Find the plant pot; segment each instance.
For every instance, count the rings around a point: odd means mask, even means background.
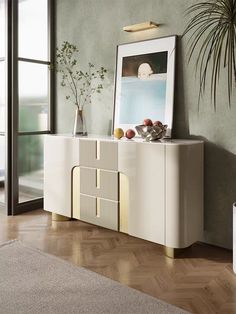
[[[80,108],[76,108],[74,120],[73,135],[74,136],[78,135],[83,136],[87,136],[86,120],[85,119],[84,115],[84,111],[79,109]]]

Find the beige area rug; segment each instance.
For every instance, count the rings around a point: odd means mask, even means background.
[[[124,314],[169,313],[183,314],[187,312],[147,295],[113,281],[100,275],[80,267],[75,266],[65,261],[32,248],[18,241],[11,241],[0,246],[0,313],[9,314],[13,314],[30,313],[34,314],[43,313],[47,314],[60,313],[66,314],[75,313],[102,314]]]

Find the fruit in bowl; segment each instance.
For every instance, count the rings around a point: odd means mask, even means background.
[[[151,119],[147,118],[145,120],[144,118],[143,125],[148,126],[153,126],[153,123]]]
[[[114,137],[118,139],[120,139],[124,136],[124,132],[122,128],[116,128],[114,131]]]
[[[126,138],[128,139],[132,139],[135,135],[135,131],[132,129],[128,129],[125,134]]]
[[[155,121],[153,124],[153,126],[157,126],[162,127],[163,125],[161,121]]]
[[[161,139],[165,136],[167,129],[167,125],[163,125],[161,121],[154,121],[156,122],[152,123],[151,119],[146,119],[142,122],[144,123],[141,125],[136,126],[135,128],[137,132],[141,137],[147,141],[153,141]]]

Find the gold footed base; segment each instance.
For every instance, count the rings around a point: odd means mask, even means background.
[[[52,221],[68,221],[71,219],[68,217],[64,216],[54,213],[52,213]]]
[[[165,253],[166,256],[174,259],[178,257],[183,253],[186,252],[190,247],[191,249],[191,246],[184,248],[173,248],[164,246],[166,247],[164,247]]]

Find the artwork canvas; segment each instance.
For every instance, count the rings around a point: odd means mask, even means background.
[[[158,120],[168,125],[167,137],[171,136],[173,113],[174,85],[175,50],[176,36],[171,37],[151,40],[141,42],[122,45],[118,46],[117,51],[116,84],[115,95],[114,128],[121,127],[124,129],[132,128],[136,125],[141,124],[144,118],[149,118],[154,121]]]

